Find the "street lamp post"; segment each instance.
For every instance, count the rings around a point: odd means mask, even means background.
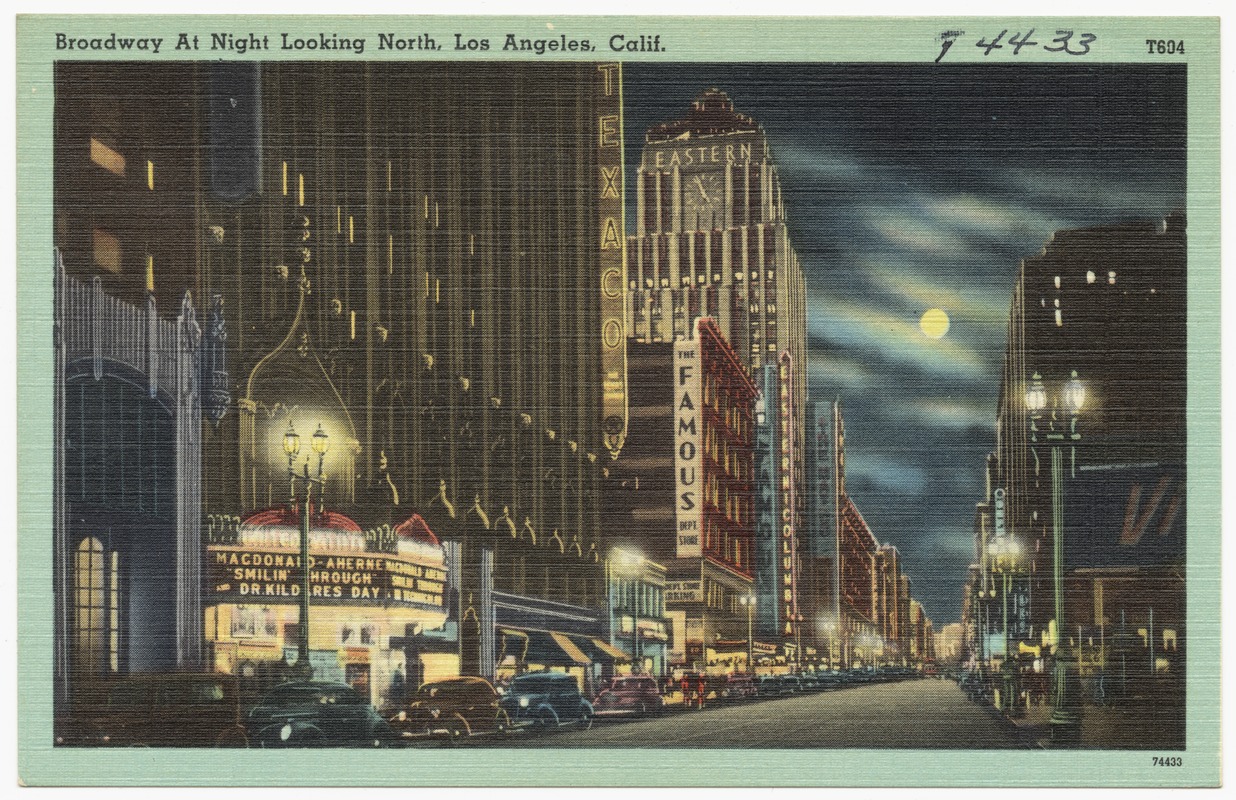
[[[827,654],[826,656],[827,668],[830,672],[834,669],[833,664],[833,642],[836,625],[835,621],[831,616],[824,619],[821,623],[821,627],[825,635],[827,644]]]
[[[1076,682],[1070,675],[1072,654],[1067,642],[1066,606],[1064,595],[1064,487],[1063,463],[1064,449],[1067,444],[1070,458],[1070,473],[1074,473],[1076,458],[1075,444],[1082,438],[1077,428],[1078,416],[1084,405],[1086,393],[1085,387],[1074,370],[1048,408],[1048,393],[1040,375],[1036,372],[1026,393],[1026,404],[1030,413],[1030,438],[1032,445],[1043,441],[1050,446],[1053,549],[1054,610],[1056,633],[1056,649],[1053,676],[1053,711],[1050,722],[1052,742],[1059,745],[1077,745],[1080,739],[1080,699]]]
[[[630,613],[632,622],[631,639],[632,673],[642,672],[642,660],[639,650],[639,608],[640,580],[645,559],[642,553],[616,548],[611,554],[611,562],[614,566],[614,577],[630,579]]]
[[[329,437],[320,424],[311,438],[311,448],[318,457],[317,477],[311,477],[307,458],[302,473],[298,475],[292,463],[300,450],[300,438],[290,421],[283,438],[283,447],[288,459],[287,468],[291,494],[289,502],[294,509],[297,505],[296,488],[298,480],[304,483],[304,500],[300,510],[300,560],[302,579],[300,599],[297,650],[298,654],[294,672],[298,677],[307,680],[313,677],[313,669],[309,660],[310,578],[309,543],[313,512],[312,493],[313,487],[317,486],[319,491],[318,502],[320,510],[324,510],[324,490],[326,477],[323,471],[324,458],[329,448]]]
[[[794,614],[789,617],[794,623],[794,627],[796,650],[796,672],[801,674],[802,670],[803,657],[802,646],[801,627],[804,617],[800,614]]]
[[[753,648],[753,615],[756,602],[756,598],[754,594],[749,594],[740,596],[739,600],[742,605],[746,607],[747,613],[747,651],[748,658],[747,665],[749,674],[754,675]]]
[[[1006,541],[999,541],[994,548],[993,570],[1002,577],[1002,617],[1003,657],[1001,666],[1002,688],[1002,711],[1013,717],[1020,716],[1021,710],[1016,701],[1018,676],[1010,649],[1008,613],[1008,601],[1013,577],[1017,570],[1020,548],[1017,542],[1010,538]]]

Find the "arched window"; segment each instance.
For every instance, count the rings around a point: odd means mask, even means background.
[[[94,673],[119,671],[119,555],[117,551],[105,552],[102,542],[97,537],[87,537],[80,542],[77,548],[74,565],[75,601],[75,649],[76,663],[80,671]]]

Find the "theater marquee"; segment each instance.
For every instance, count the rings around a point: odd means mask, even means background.
[[[418,562],[405,556],[386,554],[317,554],[309,558],[311,597],[312,601],[330,604],[404,605],[441,608],[446,574],[442,569]],[[212,603],[298,603],[301,591],[301,559],[297,553],[241,547],[211,546],[208,551],[208,570]]]

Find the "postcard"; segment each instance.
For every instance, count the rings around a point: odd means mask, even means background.
[[[18,18],[19,778],[31,785],[1208,786],[1219,782],[1219,393],[1218,20],[1201,18],[380,17],[42,16]]]

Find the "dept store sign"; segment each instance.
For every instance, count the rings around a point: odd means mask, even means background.
[[[316,603],[347,605],[401,605],[441,607],[446,574],[443,569],[411,558],[388,554],[367,553],[362,555],[321,553],[309,555],[310,597]],[[207,556],[211,603],[249,603],[259,599],[262,603],[298,603],[303,583],[299,554],[234,546],[209,546]]]

